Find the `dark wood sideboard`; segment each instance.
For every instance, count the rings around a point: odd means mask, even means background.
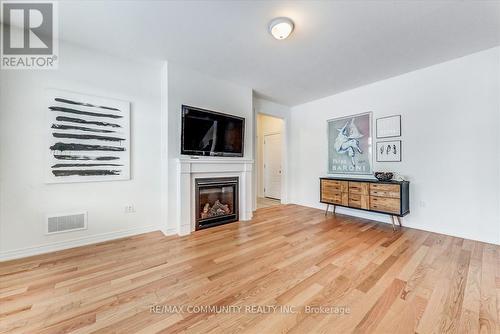
[[[396,230],[396,220],[400,227],[401,225],[400,217],[406,216],[409,212],[409,181],[381,181],[370,179],[358,179],[340,178],[322,177],[320,180],[320,202],[327,205],[325,215],[328,213],[329,205],[333,205],[333,214],[337,206],[352,208],[367,211],[381,213],[390,215],[392,219],[393,229]]]

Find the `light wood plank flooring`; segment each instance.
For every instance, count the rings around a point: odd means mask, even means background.
[[[264,198],[258,197],[257,200],[257,208],[260,209],[269,207],[277,205],[280,205],[280,200],[268,198]]]
[[[200,231],[185,237],[166,237],[156,232],[0,264],[0,333],[13,333],[244,333],[499,333],[500,270],[498,246],[405,228],[398,232],[393,232],[390,225],[339,215],[325,217],[322,211],[294,205],[281,205],[258,210],[251,222],[236,223]],[[196,314],[194,306],[214,306],[212,310]],[[192,307],[178,314],[167,306]],[[235,306],[232,313],[222,313],[223,306]],[[271,313],[269,307],[278,305],[286,306]],[[152,305],[158,305],[155,313],[150,311]]]

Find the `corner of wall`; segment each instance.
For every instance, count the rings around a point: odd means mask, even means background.
[[[161,142],[160,146],[161,150],[160,154],[161,158],[161,169],[160,173],[161,177],[160,210],[160,217],[159,228],[165,235],[169,235],[168,216],[168,205],[169,201],[168,186],[169,165],[168,160],[168,62],[166,61],[162,64],[161,75]]]

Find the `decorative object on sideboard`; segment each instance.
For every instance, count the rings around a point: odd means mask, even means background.
[[[392,172],[375,172],[374,175],[379,181],[388,181],[392,180],[392,179],[394,175]]]
[[[47,91],[47,128],[49,132],[47,155],[47,183],[83,182],[125,180],[130,179],[130,102],[93,96],[52,89]]]
[[[328,131],[328,174],[351,174],[372,175],[372,156],[371,152],[372,140],[372,112],[354,115],[333,119],[327,121]]]
[[[395,115],[393,116],[384,117],[376,119],[376,138],[384,138],[397,137],[401,136],[401,115]]]
[[[395,140],[393,141],[385,141],[377,142],[376,146],[377,162],[401,162],[401,140]]]

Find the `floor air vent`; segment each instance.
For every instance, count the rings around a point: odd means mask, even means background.
[[[76,213],[61,215],[55,215],[47,217],[47,234],[66,232],[78,230],[82,230],[87,228],[87,212],[82,212],[80,213]]]

